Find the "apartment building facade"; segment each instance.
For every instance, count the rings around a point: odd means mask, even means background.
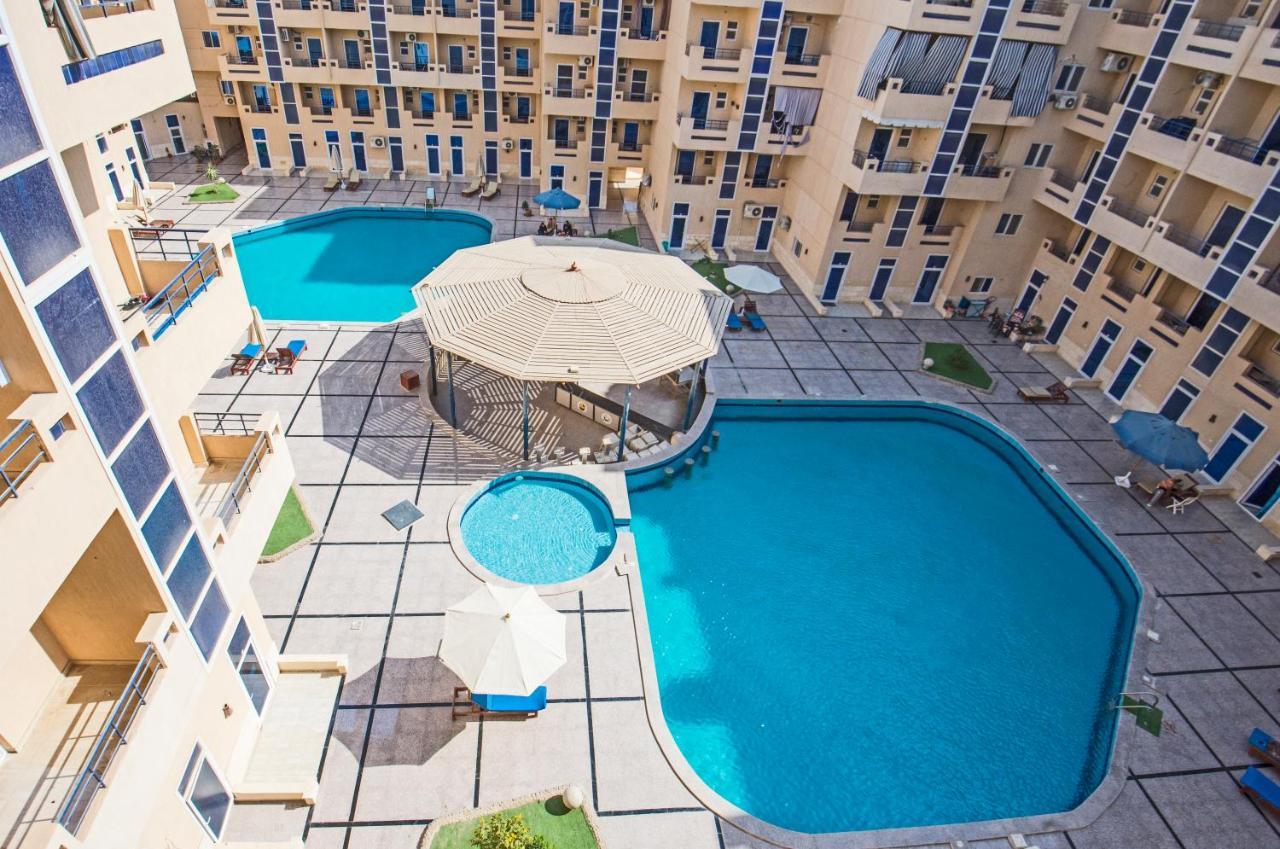
[[[160,254],[155,231],[129,229],[123,216],[144,214],[150,185],[137,130],[139,117],[190,91],[192,80],[174,6],[138,0],[127,4],[0,3],[0,442],[0,539],[4,539],[0,627],[0,829],[4,846],[201,846],[222,840],[232,799],[313,797],[315,781],[295,781],[262,763],[272,711],[295,710],[298,676],[332,677],[325,723],[337,691],[339,659],[280,659],[249,588],[249,577],[294,476],[277,416],[203,423],[188,407],[250,323],[250,313],[228,232],[181,234]]]

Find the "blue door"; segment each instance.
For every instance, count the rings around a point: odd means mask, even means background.
[[[498,174],[498,144],[496,140],[485,140],[485,177],[496,177]]]
[[[253,128],[251,131],[258,167],[264,170],[270,170],[271,164],[265,129],[259,128]]]
[[[535,14],[535,4],[534,0],[521,0],[520,7],[520,21],[533,21]]]
[[[529,121],[531,113],[531,100],[529,96],[518,95],[516,98],[516,120],[521,123],[525,123]]]
[[[391,171],[394,173],[400,173],[404,171],[404,167],[402,141],[399,137],[390,137],[388,141],[388,146],[391,165]]]
[[[876,302],[882,301],[885,297],[896,265],[896,259],[881,259],[870,287],[869,299]]]
[[[725,209],[716,210],[711,237],[711,246],[715,249],[723,249],[726,243],[728,229],[731,217],[731,210]]]
[[[457,17],[456,0],[441,0],[441,6],[443,15],[450,18]]]
[[[519,176],[523,179],[530,179],[532,175],[532,139],[523,138],[519,140]]]
[[[1115,322],[1108,318],[1079,369],[1084,377],[1093,377],[1120,334],[1122,328]]]
[[[718,45],[719,31],[720,25],[718,21],[714,21],[704,20],[701,25],[699,41],[699,45],[704,48],[704,58],[714,59]]]
[[[322,114],[326,115],[331,114],[335,106],[335,97],[333,89],[325,87],[320,88],[320,97]]]
[[[926,261],[925,266],[911,302],[921,304],[930,303],[949,259],[948,255],[930,255]]]
[[[692,177],[693,173],[695,158],[695,152],[690,150],[683,150],[678,151],[675,175],[683,177]]]
[[[575,13],[575,4],[572,2],[565,2],[562,0],[558,6],[557,30],[560,35],[571,35],[573,32]]]
[[[768,251],[778,210],[776,206],[764,207],[763,216],[759,221],[755,243],[754,250],[759,251]]]
[[[799,64],[804,56],[808,32],[807,28],[792,26],[789,31],[785,51],[785,61],[789,64]]]
[[[124,195],[120,181],[114,169],[114,165],[109,163],[107,167],[107,175],[115,198],[118,203],[124,201]]]
[[[365,155],[364,136],[363,132],[352,132],[351,136],[353,160],[354,167],[360,172],[366,172],[367,166]]]
[[[465,172],[464,163],[464,141],[462,136],[456,135],[450,137],[451,170],[454,178],[463,176]]]
[[[757,155],[755,159],[754,168],[752,174],[752,185],[755,187],[767,187],[769,182],[772,159],[771,155]]]
[[[1193,384],[1186,380],[1180,379],[1168,396],[1159,410],[1160,415],[1174,422],[1178,422],[1200,393],[1200,389]]]
[[[842,251],[833,253],[821,298],[822,302],[831,303],[836,302],[851,257],[851,253]]]
[[[638,122],[624,122],[622,136],[621,149],[627,151],[635,151],[639,149],[638,136]]]
[[[360,55],[359,43],[354,40],[345,40],[344,45],[345,67],[350,68],[358,68],[362,66]]]
[[[554,122],[553,129],[555,148],[567,148],[569,145],[569,119],[557,118]]]
[[[306,156],[302,134],[290,133],[289,138],[293,166],[296,168],[306,168]]]
[[[344,171],[343,165],[339,134],[337,131],[325,130],[326,151],[331,171],[340,172]]]
[[[639,26],[640,34],[645,38],[650,38],[653,32],[654,7],[650,5],[643,5],[641,8]]]
[[[354,93],[355,105],[354,114],[365,116],[371,114],[371,110],[369,92],[367,89],[356,89]]]
[[[689,203],[674,203],[673,209],[669,241],[669,248],[674,249],[682,249],[689,208]]]
[[[469,94],[461,92],[455,92],[454,96],[453,113],[455,120],[468,120],[470,116],[469,113],[470,103]]]
[[[270,112],[270,99],[268,89],[266,85],[258,84],[253,85],[253,97],[256,111],[261,112]]]
[[[133,178],[138,185],[142,187],[146,187],[146,182],[141,171],[135,150],[131,147],[126,149],[126,155]]]
[[[705,128],[710,101],[710,92],[696,91],[692,95],[692,99],[690,107],[690,115],[695,129],[701,129]]]
[[[428,174],[432,176],[438,176],[440,173],[440,160],[439,139],[438,135],[432,134],[427,134],[425,138],[427,169]]]
[[[429,47],[427,43],[419,41],[414,43],[414,66],[416,71],[427,71],[430,62]]]
[[[1241,502],[1256,518],[1262,519],[1280,499],[1280,457],[1277,457],[1268,468],[1257,480]]]
[[[1229,432],[1220,440],[1203,471],[1215,482],[1221,482],[1231,471],[1266,428],[1246,413],[1241,413]]]
[[[319,65],[323,57],[322,40],[314,37],[309,37],[307,41],[308,57],[309,63],[312,67]]]
[[[514,52],[516,75],[522,77],[530,76],[530,56],[528,48],[516,48]]]
[[[236,48],[239,59],[242,64],[251,64],[254,62],[253,51],[253,39],[249,36],[240,35],[236,37]]]
[[[1057,344],[1069,323],[1078,305],[1068,297],[1064,299],[1048,328],[1045,335],[1045,343],[1050,344]]]
[[[448,70],[452,73],[459,73],[463,72],[464,66],[464,54],[462,45],[452,44],[448,46]]]
[[[424,118],[429,118],[433,117],[435,109],[435,97],[434,92],[426,91],[419,91],[419,108]]]
[[[563,188],[564,180],[564,165],[551,165],[549,169],[549,189]]]
[[[1015,309],[1021,310],[1026,314],[1030,310],[1047,278],[1047,276],[1038,270],[1033,270]]]
[[[1123,364],[1116,372],[1106,394],[1117,402],[1121,402],[1153,353],[1152,347],[1139,339],[1135,341]]]
[[[130,122],[136,145],[143,160],[150,159],[150,151],[146,141],[144,128],[140,119],[132,119]]]
[[[603,182],[603,173],[596,171],[589,173],[588,204],[589,208],[602,208]]]

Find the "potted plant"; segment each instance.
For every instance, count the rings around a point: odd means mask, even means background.
[[[532,217],[532,210],[530,205],[528,201],[524,200],[522,203],[522,207],[523,213],[525,217]]]

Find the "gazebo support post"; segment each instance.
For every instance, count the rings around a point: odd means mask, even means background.
[[[702,373],[701,363],[694,366],[693,375],[690,382],[689,394],[683,424],[683,430],[687,431],[691,424],[693,416],[700,380]]]
[[[529,389],[527,381],[522,381],[522,409],[523,431],[523,458],[527,462],[530,456],[530,427],[529,404]]]
[[[429,392],[430,397],[435,397],[438,391],[438,380],[435,351],[433,345],[429,345],[428,370]]]
[[[448,385],[449,393],[450,422],[453,427],[457,428],[456,413],[456,401],[454,379],[453,357],[451,352],[446,352]]]
[[[624,397],[623,410],[620,422],[617,461],[622,461],[626,446],[626,433],[631,403],[632,385],[627,385],[624,392]]]

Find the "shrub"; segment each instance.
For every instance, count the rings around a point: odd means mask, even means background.
[[[499,813],[481,819],[477,825],[470,843],[477,849],[554,849],[546,838],[532,833],[522,815]]]

